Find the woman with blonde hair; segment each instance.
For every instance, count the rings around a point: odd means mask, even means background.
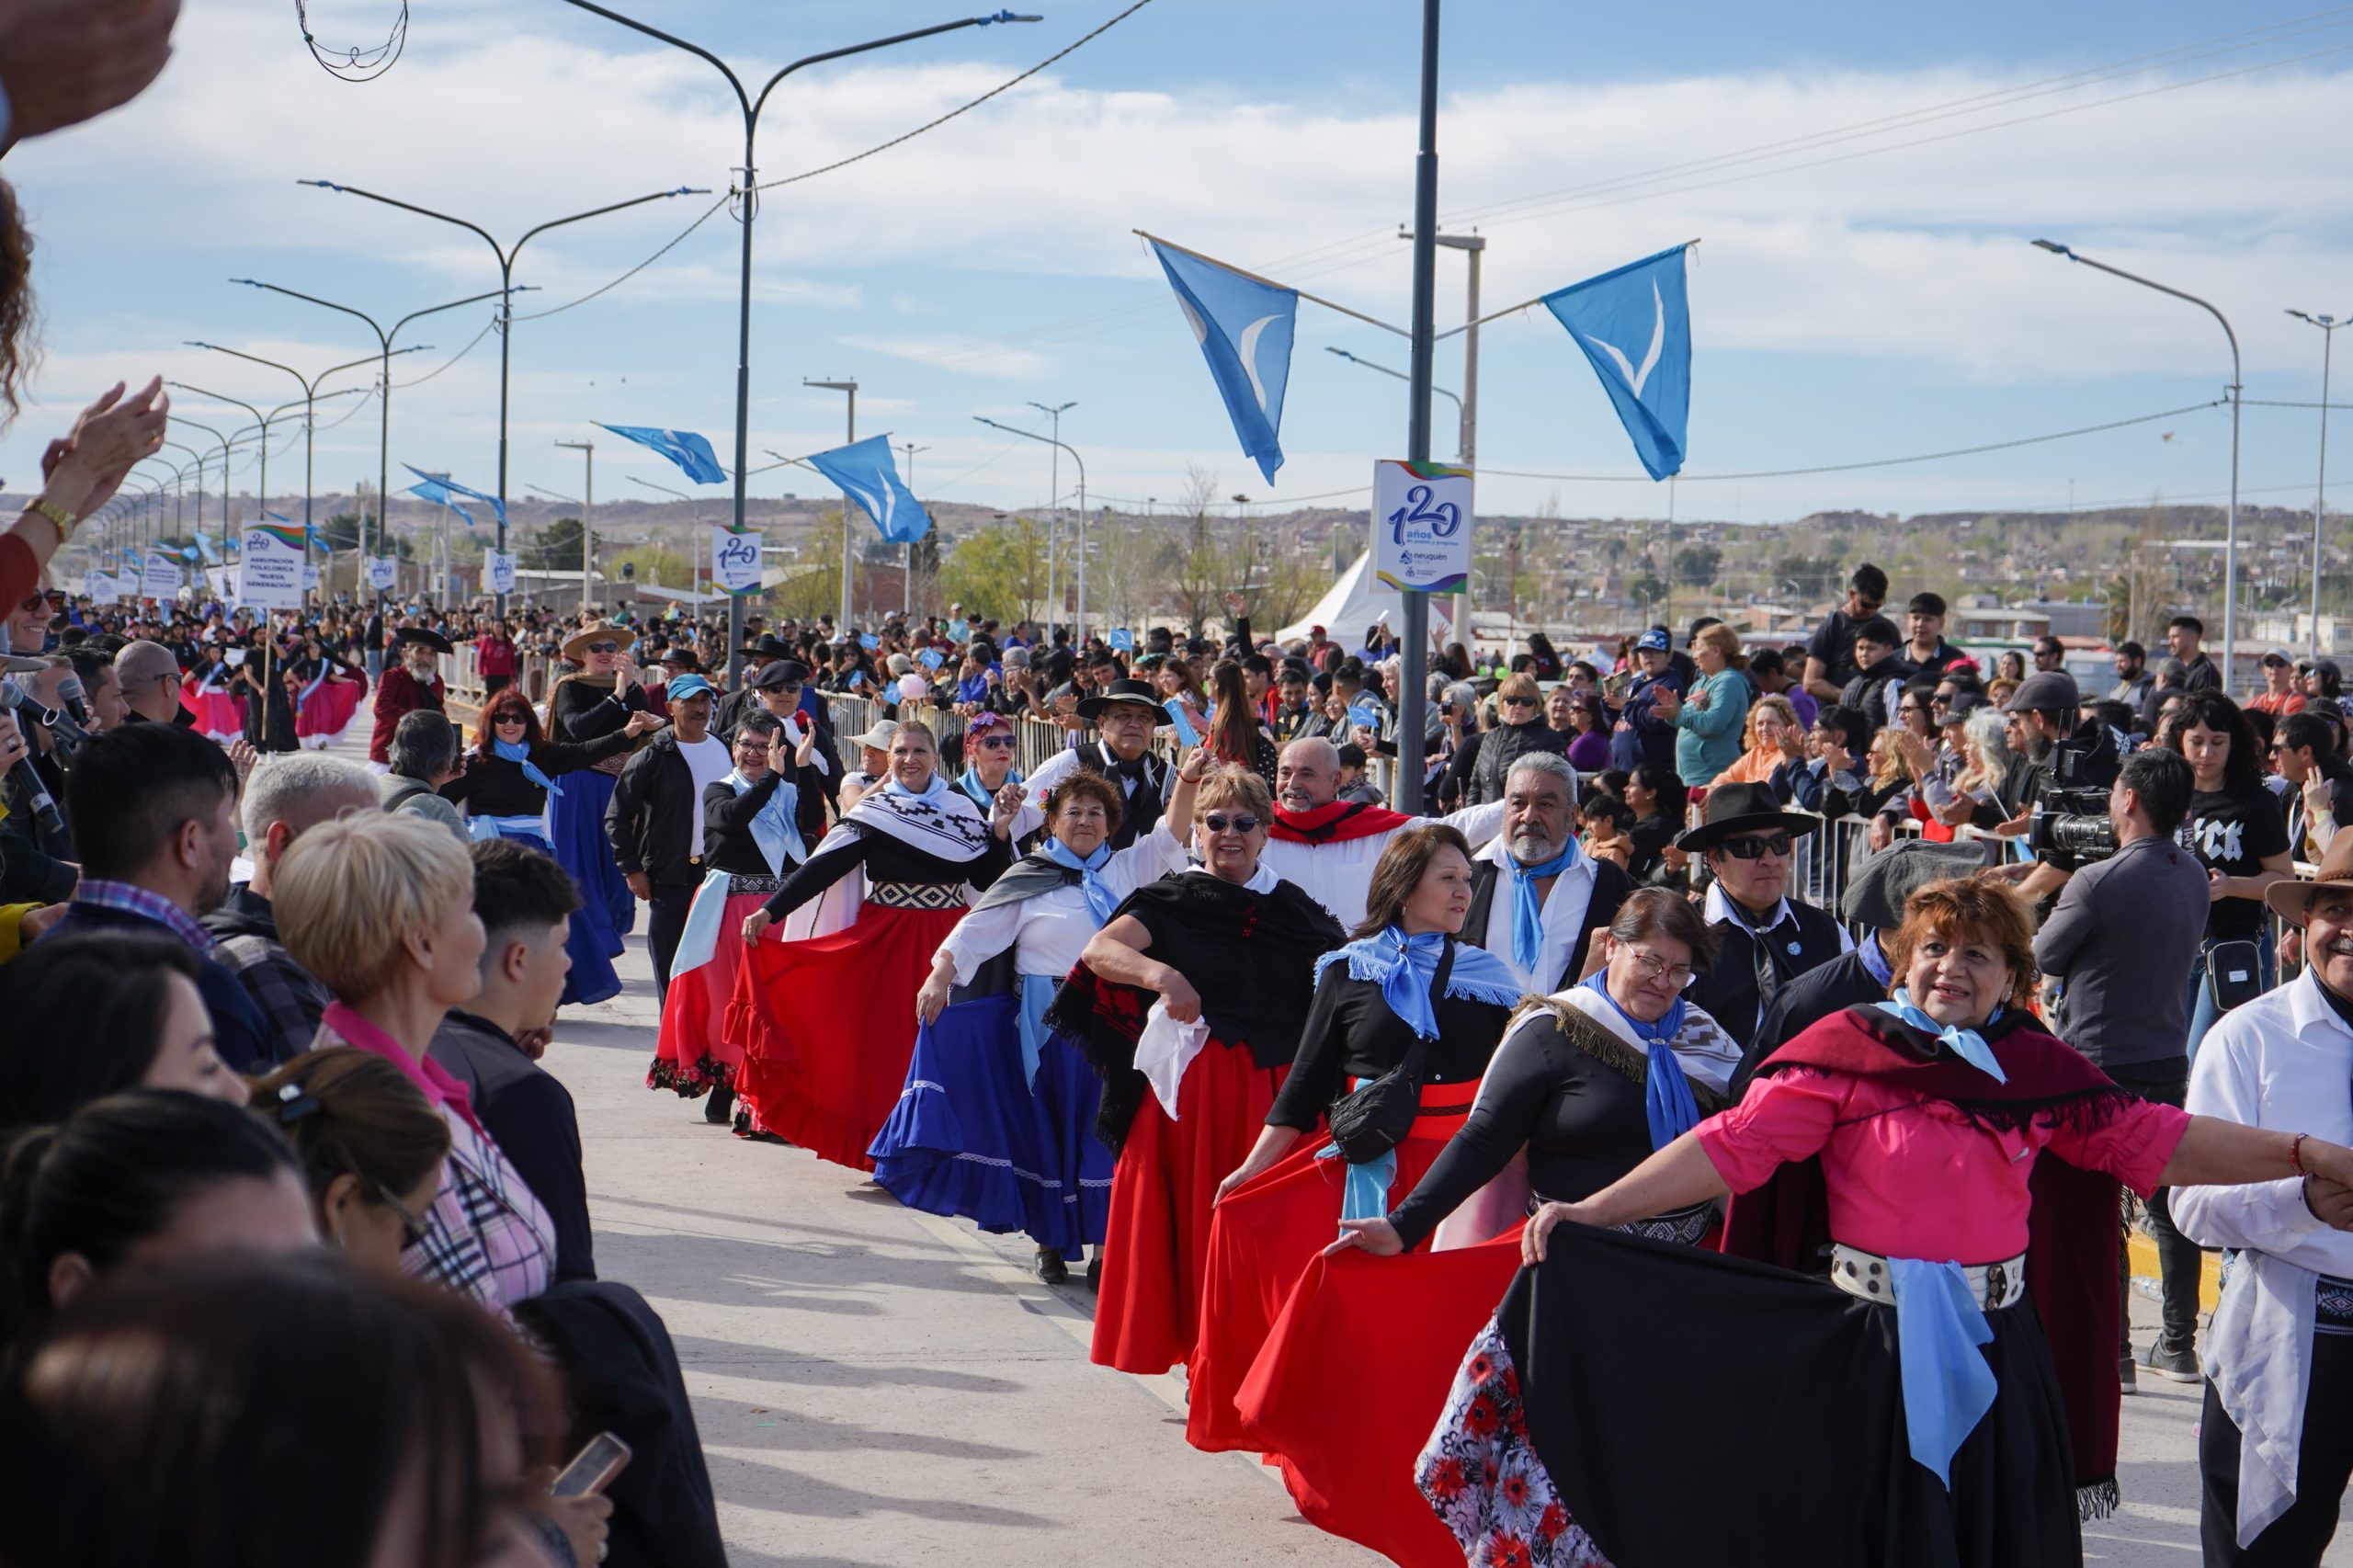
[[[416,816],[351,815],[311,828],[294,841],[273,873],[272,903],[288,952],[333,994],[312,1050],[355,1047],[392,1063],[420,1091],[448,1127],[451,1146],[417,1241],[403,1252],[407,1268],[501,1309],[540,1294],[550,1283],[556,1243],[552,1221],[474,1115],[467,1091],[426,1053],[444,1015],[477,994],[486,932],[473,910],[473,865],[468,852],[436,824]]]
[[[1219,1183],[1245,1161],[1290,1067],[1313,995],[1315,959],[1343,943],[1346,933],[1318,902],[1260,864],[1273,818],[1272,793],[1257,773],[1227,765],[1210,773],[1197,788],[1192,836],[1202,863],[1131,892],[1085,948],[1045,1021],[1078,1040],[1106,1081],[1097,1132],[1117,1153],[1091,1354],[1094,1361],[1133,1372],[1160,1374],[1191,1355],[1197,1337],[1213,1202]]]
[[[1495,690],[1496,722],[1466,740],[1451,770],[1463,787],[1462,805],[1469,807],[1503,801],[1505,782],[1514,764],[1523,756],[1539,752],[1567,756],[1573,735],[1552,726],[1544,706],[1544,698],[1535,679],[1523,670],[1507,676]]]
[[[1775,693],[1759,697],[1747,710],[1744,729],[1742,756],[1717,776],[1716,782],[1769,783],[1777,768],[1802,759],[1805,731],[1790,699]]]

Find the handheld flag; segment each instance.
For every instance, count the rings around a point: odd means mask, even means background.
[[[602,428],[647,447],[672,460],[691,481],[700,483],[721,483],[728,477],[708,439],[699,433],[651,427],[612,426],[597,422]]]
[[[1690,343],[1684,244],[1556,291],[1541,301],[1578,343],[1607,390],[1646,471],[1654,481],[1677,473],[1684,463],[1688,408]]]
[[[1121,628],[1112,630],[1108,633],[1107,645],[1113,651],[1132,653],[1135,646],[1134,635],[1131,630]]]
[[[408,493],[447,507],[460,517],[470,528],[474,525],[472,514],[456,503],[449,489],[438,481],[427,479],[419,483],[409,487]]]
[[[931,528],[931,519],[897,474],[886,436],[880,436],[809,457],[806,461],[852,497],[870,515],[886,540],[905,545],[924,537]]]
[[[1150,241],[1208,362],[1245,454],[1256,462],[1267,482],[1272,483],[1284,460],[1279,438],[1299,296],[1297,292],[1248,279],[1230,269]]]
[[[440,495],[427,494],[426,498],[438,501],[468,517],[469,526],[472,526],[471,516],[450,503],[447,497],[450,493],[487,503],[492,506],[503,527],[507,520],[505,504],[494,495],[445,478],[438,478],[404,462],[404,466],[421,480],[439,487],[445,493]],[[419,490],[412,493],[425,494]]]

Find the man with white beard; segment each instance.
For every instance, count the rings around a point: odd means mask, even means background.
[[[1276,778],[1274,817],[1260,864],[1279,878],[1291,881],[1324,905],[1350,932],[1364,920],[1372,871],[1388,844],[1397,832],[1425,821],[1438,821],[1459,829],[1475,851],[1496,835],[1507,808],[1502,801],[1432,819],[1415,818],[1369,803],[1338,801],[1339,758],[1337,748],[1326,738],[1295,740],[1280,753]]]
[[[1471,903],[1461,937],[1493,952],[1510,969],[1526,994],[1549,995],[1576,984],[1586,974],[1593,931],[1607,927],[1636,884],[1614,861],[1597,860],[1581,851],[1574,832],[1574,774],[1563,757],[1539,751],[1518,757],[1505,777],[1503,830],[1473,858]]]

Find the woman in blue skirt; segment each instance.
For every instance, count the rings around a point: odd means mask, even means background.
[[[495,836],[517,839],[553,853],[550,804],[558,805],[589,776],[607,758],[625,756],[638,736],[663,724],[652,712],[633,712],[622,727],[588,743],[568,744],[545,740],[530,703],[519,689],[510,686],[489,699],[478,720],[475,745],[465,756],[465,771],[440,788],[440,796],[465,810],[472,836],[478,840]],[[565,945],[572,960],[561,1003],[597,1003],[618,994],[621,988],[604,941],[604,926],[587,917],[584,890],[584,907],[572,915]],[[558,784],[556,775],[574,776]]]
[[[583,919],[608,959],[623,952],[622,937],[633,928],[637,903],[619,869],[604,828],[605,816],[618,776],[630,753],[627,749],[585,770],[551,803],[550,826],[555,855],[579,886],[584,899]],[[552,741],[574,744],[596,740],[622,730],[636,713],[656,711],[626,650],[631,637],[626,631],[598,622],[574,633],[563,645],[563,657],[577,667],[549,693],[547,728]]]
[[[1037,1274],[1050,1285],[1068,1279],[1065,1258],[1104,1240],[1114,1160],[1093,1132],[1101,1083],[1075,1044],[1047,1029],[1041,1019],[1059,983],[1113,910],[1134,888],[1184,869],[1187,852],[1170,824],[1188,822],[1206,756],[1197,749],[1180,766],[1173,797],[1155,828],[1124,851],[1107,848],[1124,805],[1118,782],[1094,772],[1077,771],[1050,792],[1045,804],[1046,840],[995,881],[942,944],[915,1001],[921,1026],[902,1098],[870,1148],[877,1182],[911,1209],[971,1219],[986,1232],[1026,1232],[1037,1244]]]

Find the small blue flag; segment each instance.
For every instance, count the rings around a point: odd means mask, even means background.
[[[1350,706],[1347,711],[1347,716],[1351,724],[1378,732],[1383,724],[1383,715],[1379,709],[1369,704],[1359,702]]]
[[[1284,460],[1278,437],[1292,348],[1298,293],[1245,278],[1221,266],[1152,242],[1155,254],[1177,296],[1188,323],[1211,368],[1245,453],[1256,462],[1267,482],[1272,483]]]
[[[879,638],[873,634],[860,634],[858,640],[860,646],[865,649],[870,651],[879,648]]]
[[[1161,705],[1168,715],[1176,731],[1179,743],[1186,745],[1199,744],[1201,738],[1199,733],[1190,722],[1179,699],[1169,698]]]
[[[1685,263],[1685,244],[1546,295],[1542,301],[1584,351],[1609,395],[1646,471],[1654,481],[1677,473],[1684,463],[1688,415],[1690,341]]]
[[[1111,630],[1108,634],[1107,644],[1113,651],[1132,652],[1135,645],[1133,631],[1123,628]]]
[[[937,670],[944,663],[944,657],[937,649],[926,648],[917,653],[917,660],[927,669]]]
[[[622,426],[598,423],[602,428],[652,449],[673,461],[690,480],[699,483],[716,483],[727,479],[726,471],[722,467],[709,440],[697,432],[635,426]]]
[[[898,475],[886,436],[879,436],[809,457],[806,460],[854,499],[867,512],[888,542],[907,544],[922,538],[930,530],[931,519]]]
[[[440,495],[426,494],[426,498],[438,501],[468,517],[469,526],[472,526],[471,517],[447,500],[448,494],[461,495],[487,503],[492,506],[502,525],[508,521],[505,506],[496,496],[450,480],[440,479],[404,462],[404,466],[421,480],[438,486],[445,493]],[[413,487],[412,493],[426,494]]]
[[[865,680],[864,671],[853,669],[847,678],[847,684],[852,687],[863,686]]]

